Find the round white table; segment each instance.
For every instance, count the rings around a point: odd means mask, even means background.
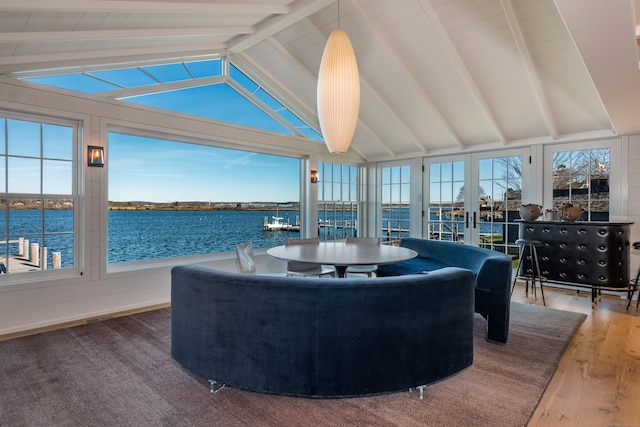
[[[266,251],[270,255],[281,260],[334,265],[339,277],[345,277],[345,272],[348,266],[389,264],[410,259],[417,256],[417,252],[407,248],[387,245],[348,243],[341,241],[328,241],[317,244],[284,245],[271,248]]]

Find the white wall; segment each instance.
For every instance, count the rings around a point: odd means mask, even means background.
[[[17,275],[0,275],[0,335],[161,303],[168,302],[170,297],[170,269],[172,265],[197,262],[223,269],[235,270],[234,254],[217,254],[205,257],[150,263],[144,269],[128,270],[119,268],[117,272],[107,272],[106,257],[106,234],[108,197],[106,180],[108,168],[85,168],[83,159],[79,159],[79,169],[84,172],[81,209],[83,221],[83,238],[81,272],[54,279],[32,280],[31,274]],[[143,106],[123,106],[120,102],[94,101],[89,97],[53,89],[41,90],[32,85],[0,77],[0,109],[16,112],[27,112],[78,120],[83,123],[85,138],[83,145],[106,145],[106,128],[113,125],[158,131],[184,136],[207,143],[238,148],[246,148],[277,154],[299,153],[316,161],[333,161],[322,145],[301,139],[221,123],[213,124],[209,121],[186,116],[165,114]],[[627,207],[629,219],[636,222],[632,229],[632,241],[640,240],[640,136],[630,136],[628,140],[628,188],[622,188],[623,200]],[[257,250],[259,272],[284,271],[284,264]],[[632,256],[632,276],[640,264],[640,256]],[[362,162],[361,158],[354,154],[340,158],[345,161]],[[369,182],[374,183],[374,177],[369,173]]]
[[[170,268],[174,264],[198,262],[225,269],[235,269],[235,254],[230,253],[144,264],[144,269],[125,269],[118,267],[116,272],[107,272],[106,251],[108,191],[107,184],[108,162],[107,127],[114,126],[164,132],[200,142],[235,148],[242,148],[275,154],[296,154],[330,162],[330,157],[322,144],[299,138],[257,130],[180,115],[170,115],[143,106],[127,105],[114,101],[96,101],[87,96],[54,89],[42,90],[35,85],[0,77],[0,109],[15,113],[31,113],[76,120],[82,123],[84,138],[77,165],[81,173],[81,196],[82,236],[79,271],[63,271],[0,275],[0,335],[47,326],[130,309],[168,302],[170,297]],[[87,168],[83,157],[86,145],[106,146],[106,168]],[[285,269],[283,264],[257,250],[259,270]],[[364,161],[354,153],[342,158],[358,162]],[[53,274],[64,274],[53,279]]]
[[[627,213],[629,220],[634,221],[631,233],[631,242],[640,241],[640,135],[633,135],[628,137],[628,172],[627,189],[622,191],[627,197]],[[631,253],[631,277],[634,278],[637,271],[640,266],[640,253],[632,250]]]

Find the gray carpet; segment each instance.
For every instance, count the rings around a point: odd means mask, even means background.
[[[474,365],[457,375],[426,388],[423,401],[412,391],[371,397],[327,400],[285,397],[248,392],[227,387],[212,395],[206,380],[192,375],[170,357],[170,310],[163,309],[57,331],[0,342],[0,426],[348,426],[521,426],[526,424],[557,367],[558,362],[576,330],[585,319],[585,315],[521,304],[512,302],[510,341],[505,346],[486,343],[484,339],[484,319],[476,317]]]

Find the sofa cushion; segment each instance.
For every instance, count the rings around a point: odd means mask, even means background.
[[[421,257],[419,256],[412,259],[396,263],[379,266],[377,274],[379,277],[388,276],[394,276],[412,274],[418,274],[425,273],[450,266],[432,257]]]

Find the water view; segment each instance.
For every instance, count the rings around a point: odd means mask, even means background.
[[[109,228],[108,235],[109,243],[108,262],[113,263],[211,253],[218,252],[233,251],[237,243],[251,241],[254,247],[260,248],[281,245],[286,238],[299,238],[299,232],[287,231],[263,231],[264,217],[270,218],[277,213],[273,211],[247,210],[177,211],[140,210],[134,211],[109,211]],[[286,211],[277,214],[285,220],[295,224],[299,211]]]
[[[249,241],[257,248],[267,248],[283,244],[286,238],[299,239],[299,231],[264,231],[265,218],[270,222],[274,216],[281,217],[284,223],[296,224],[300,215],[298,210],[236,210],[232,209],[214,210],[108,210],[108,264],[232,251],[237,243]],[[21,237],[48,249],[47,268],[52,268],[51,259],[52,252],[60,252],[62,268],[73,266],[73,210],[44,210],[44,219],[40,210],[11,210],[11,229],[9,235],[0,237],[3,243],[9,242],[9,256],[18,254],[18,238]],[[356,235],[357,222],[353,220],[356,212],[320,211],[319,234],[322,240],[342,239],[348,235]],[[387,226],[409,230],[409,208],[401,208],[385,214],[383,221],[383,240],[388,240]],[[460,232],[464,232],[464,224],[451,222],[450,227],[457,226]],[[491,224],[481,224],[483,228],[488,227],[486,231],[490,232]],[[400,237],[393,232],[391,238],[395,239]],[[1,257],[8,253],[3,247]],[[408,231],[403,231],[401,235],[408,235]]]
[[[249,241],[257,248],[266,248],[284,244],[285,238],[298,239],[299,231],[264,231],[265,218],[271,223],[273,215],[280,217],[283,223],[297,224],[300,215],[298,210],[178,210],[140,210],[109,210],[108,215],[108,263],[116,263],[233,251],[237,243]],[[73,210],[45,210],[43,220],[42,211],[33,209],[10,211],[10,230],[8,236],[0,234],[0,241],[4,243],[0,257],[15,256],[20,253],[18,237],[48,249],[47,268],[52,268],[51,259],[52,252],[61,252],[62,268],[73,266],[74,243],[73,238]],[[333,225],[342,221],[342,212],[327,212],[322,215],[321,235],[326,239],[343,238],[348,234],[353,235],[353,230],[334,229]],[[6,222],[0,218],[0,230],[6,230]],[[6,247],[8,241],[8,254]]]

